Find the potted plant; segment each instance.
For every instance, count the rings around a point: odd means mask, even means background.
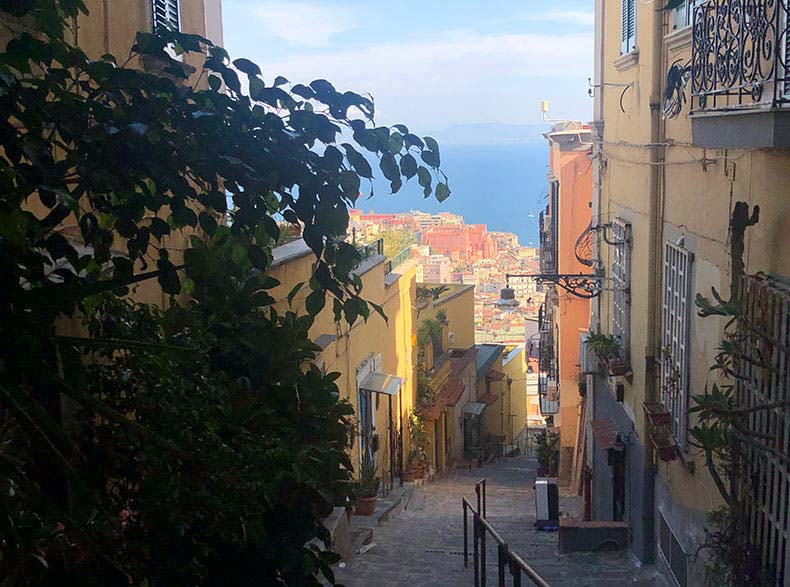
[[[372,515],[375,510],[380,480],[376,475],[375,461],[371,458],[364,458],[361,464],[360,471],[360,479],[357,485],[356,495],[355,512],[358,515]]]
[[[537,474],[538,477],[552,477],[557,475],[557,457],[559,434],[548,429],[540,431],[536,436],[538,465]]]
[[[609,335],[590,333],[587,338],[586,343],[596,354],[609,375],[614,376],[622,376],[627,374],[628,370],[628,365],[626,361],[623,357],[622,349],[618,340],[614,335]]]
[[[409,413],[409,430],[410,446],[406,462],[406,467],[404,471],[404,482],[411,481],[424,478],[429,462],[427,451],[429,440],[422,417],[413,410]]]

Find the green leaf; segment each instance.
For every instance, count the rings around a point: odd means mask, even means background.
[[[315,290],[308,295],[305,302],[307,312],[312,316],[319,314],[324,307],[326,299],[325,294],[323,290]]]
[[[194,294],[195,290],[195,281],[191,278],[186,278],[183,283],[183,289],[184,293],[190,296]]]
[[[406,154],[401,158],[400,163],[401,172],[407,179],[411,179],[413,177],[417,174],[417,162],[411,154]]]
[[[370,165],[366,159],[351,145],[347,143],[343,143],[342,145],[346,152],[347,159],[358,175],[367,179],[372,179],[372,170]]]
[[[251,77],[260,75],[261,71],[260,67],[253,62],[248,59],[240,58],[233,61],[233,65],[240,71]]]
[[[441,182],[436,185],[436,193],[435,191],[436,198],[439,202],[443,202],[450,194],[449,188],[446,183]]]
[[[289,307],[292,305],[293,300],[297,294],[302,288],[305,284],[305,282],[298,282],[291,290],[287,295],[287,299]]]
[[[424,188],[424,198],[430,196],[431,192],[432,178],[430,173],[428,169],[423,166],[420,166],[417,171],[419,184]]]

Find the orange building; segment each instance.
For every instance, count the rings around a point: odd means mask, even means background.
[[[495,256],[497,251],[497,245],[495,240],[487,231],[486,224],[468,224],[466,225],[451,225],[435,226],[427,229],[422,236],[422,244],[428,245],[433,253],[443,254],[455,260],[470,262]]]
[[[580,337],[589,328],[589,300],[577,297],[558,286],[548,285],[541,328],[540,377],[541,408],[544,415],[553,415],[553,423],[560,433],[560,483],[577,490],[583,458],[579,449],[585,445],[578,439],[583,428],[579,425],[584,416],[584,401],[580,393]],[[589,128],[577,122],[564,122],[554,126],[545,136],[549,143],[550,155],[548,180],[550,189],[548,206],[541,216],[541,273],[568,274],[591,273],[592,260],[577,244],[583,234],[589,233],[591,218],[592,181],[591,136]]]

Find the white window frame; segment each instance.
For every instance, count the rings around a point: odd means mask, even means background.
[[[621,16],[621,54],[625,55],[633,52],[636,48],[636,33],[637,29],[636,22],[636,14],[637,0],[621,0],[622,13]]]
[[[693,303],[691,298],[693,253],[681,245],[665,243],[663,267],[662,294],[662,335],[661,358],[661,401],[670,414],[673,434],[680,448],[686,450],[688,414],[690,355],[690,331],[691,315]]]
[[[631,274],[632,268],[631,259],[632,225],[617,217],[611,224],[613,242],[617,243],[613,248],[612,271],[613,286],[612,305],[612,333],[618,340],[626,358],[630,357],[631,322],[630,318],[631,304]]]
[[[693,25],[693,16],[695,7],[703,2],[703,0],[687,0],[684,4],[674,9],[673,14],[673,27],[676,31]]]
[[[180,31],[181,22],[180,11],[180,4],[179,0],[151,0],[152,16],[152,28],[155,33],[162,26],[172,28],[177,31]]]

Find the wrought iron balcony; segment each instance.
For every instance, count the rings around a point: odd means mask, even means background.
[[[784,128],[787,118],[778,119],[789,113],[783,109],[790,107],[790,23],[789,12],[790,0],[706,0],[694,8],[691,67],[692,127],[694,143],[700,146],[715,147],[780,147],[790,142],[790,134]],[[711,114],[739,114],[754,114],[749,117],[710,117]],[[697,125],[695,119],[703,121]]]

